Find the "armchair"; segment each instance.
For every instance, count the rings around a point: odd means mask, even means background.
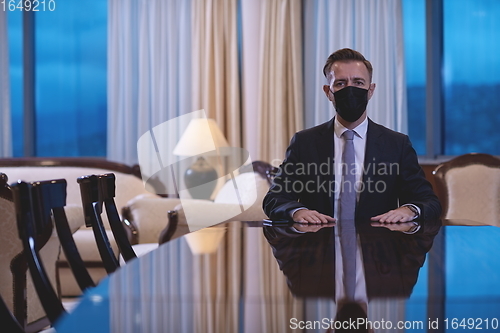
[[[188,232],[231,220],[238,221],[257,221],[267,218],[262,208],[262,201],[268,190],[276,173],[277,169],[268,163],[260,161],[256,161],[251,164],[243,166],[234,180],[228,180],[224,185],[217,193],[214,201],[205,200],[185,199],[168,214],[169,218],[169,223],[166,228],[161,234],[160,243],[179,237]]]
[[[500,159],[488,154],[472,153],[459,156],[447,162],[440,164],[433,173],[436,181],[436,191],[442,202],[443,210],[442,218],[455,220],[455,223],[467,223],[474,221],[479,224],[500,226]],[[465,221],[460,222],[460,220],[468,220],[470,222]]]

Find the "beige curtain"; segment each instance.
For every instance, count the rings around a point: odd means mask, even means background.
[[[263,235],[262,228],[256,228],[246,227],[244,230],[244,243],[245,247],[244,260],[245,265],[244,270],[251,272],[252,279],[245,280],[244,291],[245,313],[244,332],[250,333],[269,332],[292,332],[290,325],[291,318],[295,318],[303,321],[304,301],[293,296],[288,288],[285,276],[280,270],[278,264],[273,255],[271,247]],[[250,276],[247,272],[244,276]]]
[[[238,56],[237,25],[237,0],[192,0],[192,92],[193,110],[205,109],[207,116],[215,119],[231,146],[242,147],[242,134]],[[237,332],[240,316],[238,309],[238,303],[241,296],[241,248],[242,238],[239,226],[230,225],[217,253],[198,255],[193,258],[193,275],[200,278],[194,280],[194,294],[202,298],[202,302],[197,302],[194,309],[194,315],[197,320],[194,328],[194,332]],[[227,306],[227,311],[220,311],[219,306]]]
[[[261,32],[259,102],[258,139],[260,140],[258,158],[262,160],[271,162],[275,159],[282,160],[290,139],[292,135],[303,127],[303,100],[302,77],[302,44],[301,1],[287,0],[270,0],[261,2]]]
[[[109,290],[110,317],[109,332],[131,333],[144,332],[194,332],[194,303],[189,301],[192,294],[193,284],[193,257],[190,249],[185,241],[166,242],[160,247],[121,267],[120,274],[111,274],[108,279],[103,279],[94,292],[99,295],[99,289],[103,288]]]
[[[194,313],[195,323],[194,332],[212,333],[225,332],[239,332],[238,328],[240,320],[239,305],[241,294],[241,268],[242,266],[241,227],[240,223],[234,222],[228,225],[227,231],[216,253],[196,255],[193,258],[194,294],[200,299],[195,302],[194,309]],[[222,277],[218,279],[214,277]]]
[[[193,110],[204,108],[209,118],[214,118],[225,135],[230,145],[237,147],[241,147],[241,121],[238,65],[237,32],[237,0],[192,0],[192,22],[193,26],[192,35],[192,84]]]
[[[193,111],[191,103],[191,30],[191,9],[189,0],[177,1],[151,0],[146,1],[128,0],[108,0],[108,83],[107,88],[108,104],[107,159],[132,165],[139,162],[139,154],[147,154],[147,147],[141,147],[140,153],[137,146],[139,138],[161,124]],[[164,140],[160,149],[166,152],[171,152],[176,142]],[[174,137],[178,134],[169,132],[164,134]],[[143,161],[140,161],[143,171],[145,166]]]

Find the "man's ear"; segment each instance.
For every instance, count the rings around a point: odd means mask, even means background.
[[[370,100],[373,95],[374,91],[376,87],[376,84],[375,83],[371,83],[368,91],[368,100]]]
[[[323,90],[325,94],[330,101],[333,101],[333,94],[331,93],[330,86],[328,85],[323,85]]]

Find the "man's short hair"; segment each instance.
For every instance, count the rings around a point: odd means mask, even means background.
[[[330,71],[331,67],[335,62],[342,61],[360,61],[364,63],[368,71],[371,83],[372,78],[373,68],[370,62],[359,52],[348,48],[344,48],[336,51],[329,56],[327,60],[323,69],[323,73],[328,80],[330,80]]]

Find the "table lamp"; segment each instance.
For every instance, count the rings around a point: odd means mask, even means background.
[[[198,118],[190,121],[187,127],[173,151],[173,154],[179,156],[190,156],[197,157],[195,161],[184,173],[184,182],[192,198],[197,199],[209,199],[215,188],[218,175],[214,167],[209,164],[202,155],[207,156],[220,156],[219,147],[229,147],[229,145],[214,119],[206,118]]]

